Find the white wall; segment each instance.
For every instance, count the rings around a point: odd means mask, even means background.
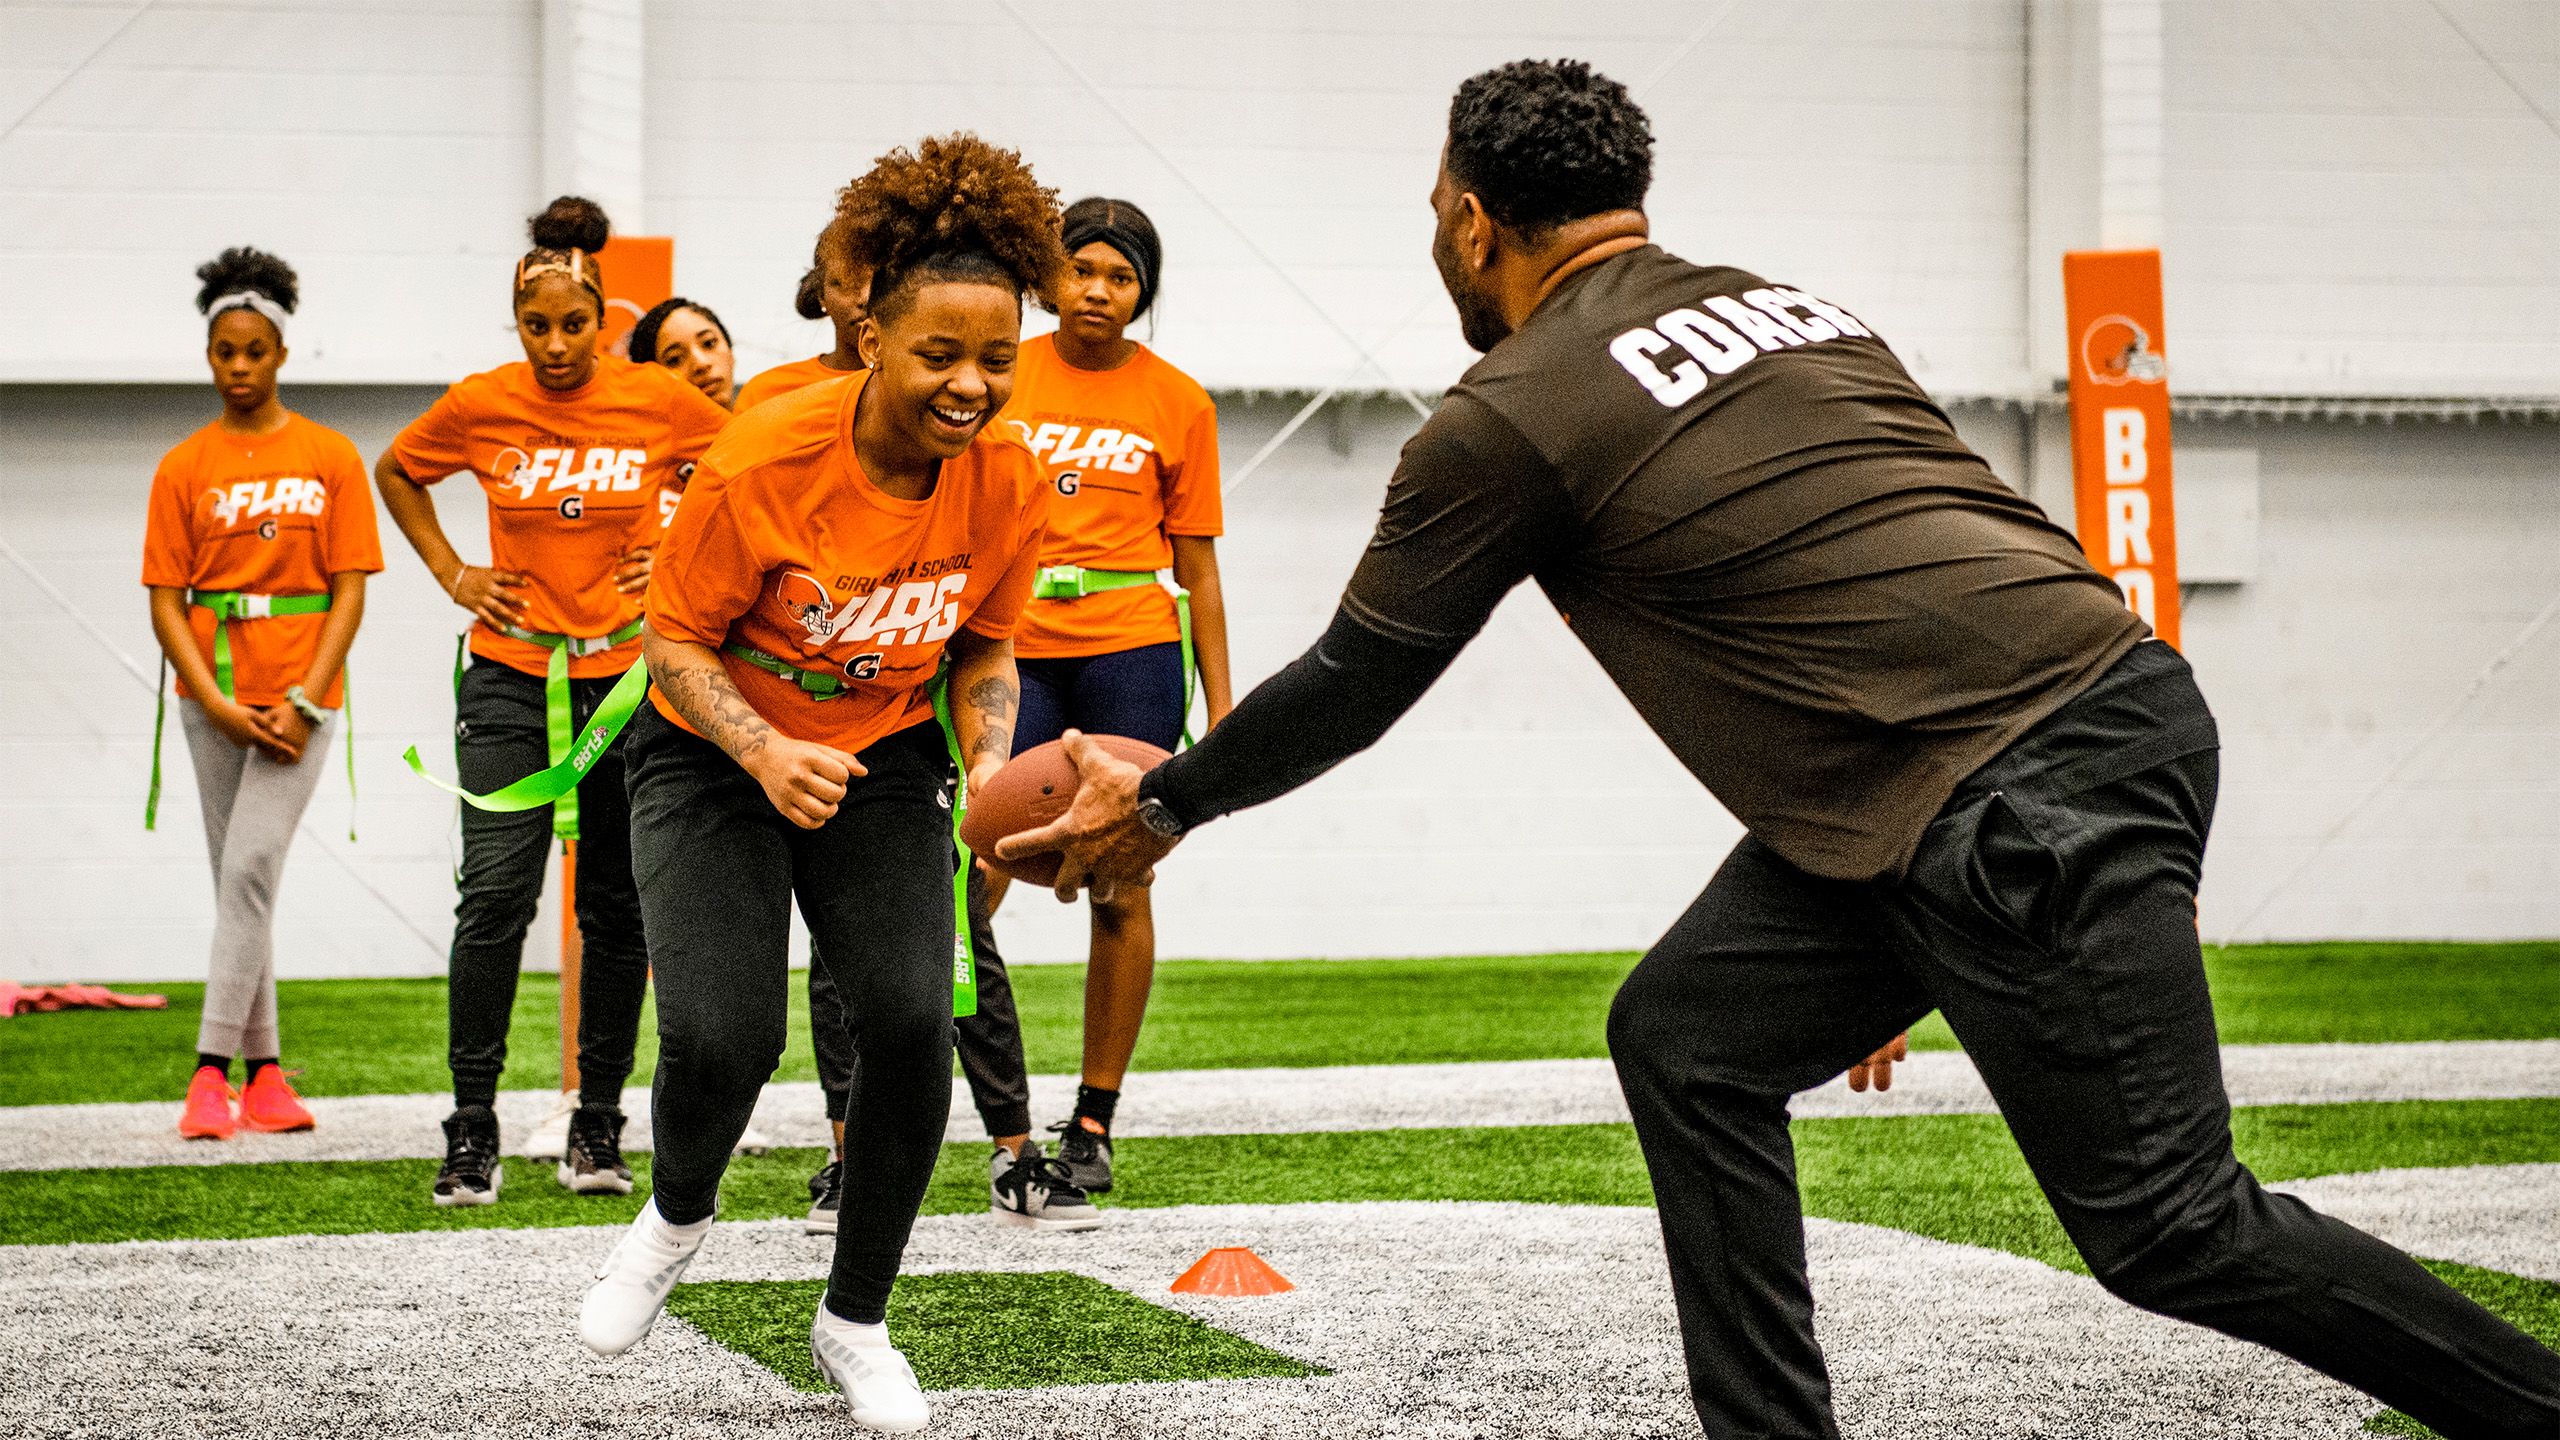
[[[202,374],[203,328],[193,309],[195,267],[229,244],[253,244],[282,253],[301,273],[305,304],[290,340],[300,372],[314,379],[445,381],[510,357],[507,268],[524,243],[523,217],[539,203],[538,23],[531,0],[303,0],[299,3],[163,3],[140,9],[122,0],[5,0],[0,12],[0,270],[7,277],[9,325],[0,328],[0,380],[194,380]]]
[[[2544,117],[2560,114],[2560,7],[2545,0],[2173,0],[2167,33],[2169,157],[2164,271],[2173,384],[2186,392],[2363,395],[2549,394],[2560,389],[2560,137]]]
[[[722,308],[746,348],[778,360],[807,346],[788,322],[789,293],[836,190],[887,147],[963,126],[1022,148],[1064,197],[1102,192],[1140,198],[1164,231],[1170,259],[1159,339],[1215,389],[1380,387],[1359,354],[1374,347],[1396,383],[1433,395],[1469,358],[1428,263],[1429,191],[1453,87],[1468,74],[1525,54],[1575,53],[1635,87],[1660,137],[1652,215],[1669,244],[1865,299],[1867,315],[1945,385],[2013,384],[2018,362],[2018,6],[2013,2],[1744,4],[1685,51],[1710,7],[1507,3],[1199,5],[1176,0],[1025,8],[1032,31],[991,10],[960,58],[945,14],[875,11],[850,24],[841,5],[812,0],[720,7],[651,5],[652,93],[721,96],[719,104],[653,104],[647,145],[653,213],[679,239],[680,286]]]
[[[2051,285],[2055,249],[2098,236],[2027,231],[2029,33],[2064,30],[2097,0],[1749,0],[1728,6],[1549,0],[1278,0],[1250,7],[1151,0],[985,7],[968,15],[834,0],[654,0],[644,8],[638,152],[645,225],[678,238],[678,286],[724,311],[754,367],[807,349],[787,301],[834,191],[885,147],[960,126],[1021,146],[1063,192],[1116,191],[1144,200],[1163,225],[1172,259],[1159,337],[1217,389],[1440,387],[1467,359],[1426,262],[1427,191],[1453,85],[1470,72],[1520,55],[1582,55],[1635,87],[1660,136],[1653,210],[1659,234],[1683,252],[1759,268],[1858,306],[1940,394],[2020,396],[2030,391],[2028,294]],[[310,301],[294,341],[305,380],[438,382],[507,356],[502,279],[542,194],[544,7],[535,0],[167,0],[0,0],[0,250],[19,323],[0,329],[0,380],[192,378],[191,268],[225,243],[270,245],[303,269]],[[2527,0],[2166,0],[2170,326],[2183,388],[2233,393],[2560,393],[2560,139],[2526,101],[2560,114],[2560,5]]]

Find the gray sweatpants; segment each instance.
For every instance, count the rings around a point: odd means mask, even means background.
[[[263,751],[238,747],[217,730],[198,703],[182,700],[177,705],[198,781],[217,903],[216,922],[197,1048],[203,1054],[267,1059],[281,1055],[273,958],[273,909],[293,834],[327,767],[340,719],[335,714],[314,729],[297,764],[279,764]]]

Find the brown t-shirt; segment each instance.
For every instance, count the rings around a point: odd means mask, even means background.
[[[1732,268],[1694,266],[1650,245],[1571,276],[1518,329],[1469,371],[1404,450],[1373,539],[1345,593],[1343,613],[1383,637],[1436,650],[1462,646],[1514,584],[1532,577],[1655,732],[1751,833],[1802,869],[1846,880],[1898,875],[1956,783],[2097,677],[2149,633],[2068,535],[1992,475],[1879,338],[1841,308]]]

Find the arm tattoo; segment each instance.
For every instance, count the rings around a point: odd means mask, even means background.
[[[965,701],[978,717],[979,733],[969,748],[969,759],[973,762],[983,756],[991,755],[999,760],[1009,758],[1012,748],[1013,718],[1018,705],[1018,687],[998,674],[981,678],[971,685]]]
[[[678,650],[656,679],[679,714],[743,764],[763,749],[776,732],[738,691],[722,665],[716,661]]]

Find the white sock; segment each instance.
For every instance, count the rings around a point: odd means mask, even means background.
[[[679,1238],[689,1240],[698,1238],[706,1234],[716,1216],[707,1216],[697,1221],[679,1225],[666,1220],[658,1210],[653,1197],[646,1211],[658,1227]]]
[[[884,1322],[865,1324],[847,1320],[826,1306],[822,1301],[818,1309],[819,1323],[850,1345],[867,1348],[892,1348]]]

